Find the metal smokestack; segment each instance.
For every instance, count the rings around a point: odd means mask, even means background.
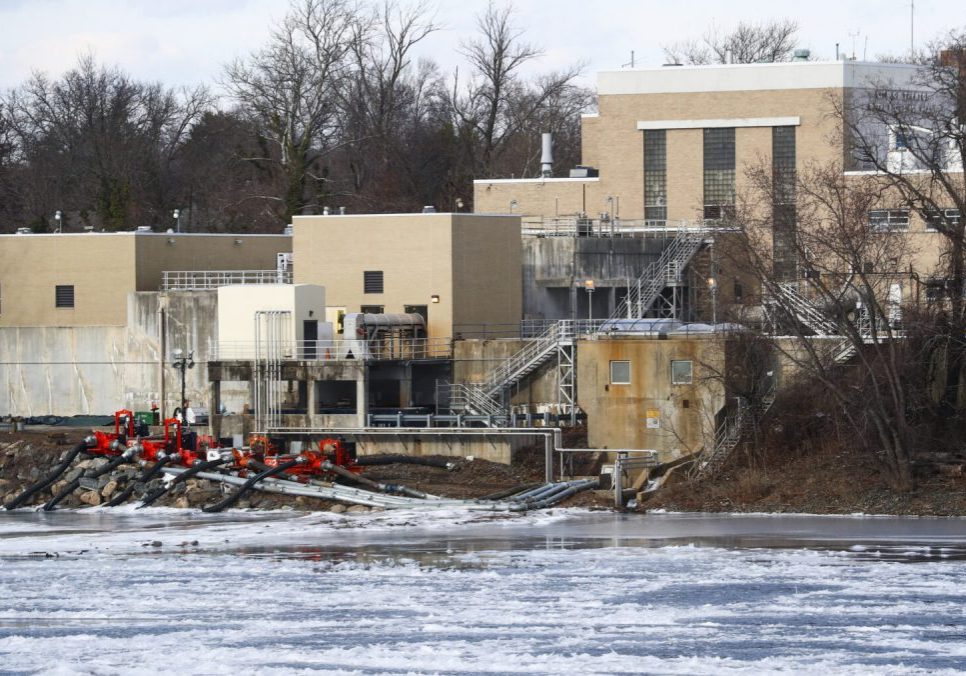
[[[544,178],[548,178],[552,176],[553,159],[552,146],[552,133],[542,133],[542,157],[541,159],[542,169],[541,173]]]

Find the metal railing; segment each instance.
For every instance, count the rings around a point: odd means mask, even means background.
[[[664,288],[671,284],[680,282],[684,269],[703,244],[706,236],[702,229],[681,229],[665,248],[658,260],[646,266],[636,282],[615,309],[610,318],[614,319],[643,317]]]
[[[271,284],[293,284],[293,274],[291,270],[191,270],[187,271],[162,271],[161,291],[184,291],[216,289],[221,286]]]
[[[448,338],[425,338],[397,339],[390,341],[368,341],[342,339],[332,340],[280,340],[273,345],[273,352],[284,360],[317,361],[346,361],[353,360],[376,361],[437,359],[452,358],[452,341]],[[212,341],[208,346],[209,361],[254,360],[259,347],[256,341]]]
[[[543,237],[618,237],[675,236],[680,230],[708,230],[720,225],[720,221],[710,220],[652,220],[609,218],[570,217],[523,218],[520,230],[524,236]]]

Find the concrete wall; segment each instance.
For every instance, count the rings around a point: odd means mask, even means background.
[[[170,366],[171,352],[177,347],[193,351],[198,365],[186,373],[186,394],[195,406],[206,406],[208,392],[204,366],[208,346],[215,337],[215,292],[192,292],[174,294],[130,293],[125,301],[126,326],[32,327],[0,327],[0,415],[40,415],[109,414],[121,408],[148,410],[153,402],[162,403],[161,391],[165,390],[166,412],[170,413],[180,400],[180,373]],[[162,351],[160,306],[164,308],[166,332]]]
[[[667,340],[616,337],[578,343],[577,375],[579,404],[588,416],[588,445],[592,448],[659,450],[664,461],[699,450],[713,439],[716,415],[724,405],[724,384],[710,375],[721,370],[725,352],[719,340],[708,338],[674,338]],[[692,360],[693,378],[691,385],[671,385],[671,360]],[[629,385],[612,384],[610,380],[610,361],[630,361],[631,376]]]
[[[453,383],[478,383],[484,381],[488,372],[526,346],[527,341],[507,339],[495,340],[466,340],[454,342]],[[547,364],[513,389],[512,404],[517,406],[528,405],[531,412],[543,412],[541,407],[556,404],[558,395],[558,375],[556,367],[556,359],[550,359]]]
[[[431,338],[452,336],[454,323],[517,322],[520,317],[521,290],[519,218],[507,216],[484,216],[472,214],[402,214],[398,215],[303,216],[294,217],[295,282],[325,286],[328,306],[345,308],[347,312],[358,312],[363,305],[382,305],[386,313],[402,313],[406,305],[426,305],[428,309],[427,333]],[[363,272],[382,270],[384,293],[363,293]],[[439,296],[439,303],[432,303],[432,296]]]

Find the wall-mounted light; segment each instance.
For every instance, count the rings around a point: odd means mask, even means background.
[[[234,241],[234,245],[241,245],[243,244],[243,240],[241,239],[235,239]]]
[[[440,297],[438,294],[435,294],[431,295],[431,302],[437,305],[440,301]]]
[[[167,240],[167,244],[170,245],[174,245],[176,240],[174,239],[176,238],[168,238]]]

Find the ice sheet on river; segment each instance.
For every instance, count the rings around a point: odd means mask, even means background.
[[[697,673],[825,672],[952,673],[966,665],[966,559],[966,521],[954,519],[770,517],[628,516],[566,511],[496,518],[492,515],[381,513],[352,518],[325,514],[237,513],[199,518],[197,514],[161,509],[143,513],[102,512],[0,515],[0,671],[67,673],[282,673],[301,670],[334,673],[603,673],[626,672]]]

